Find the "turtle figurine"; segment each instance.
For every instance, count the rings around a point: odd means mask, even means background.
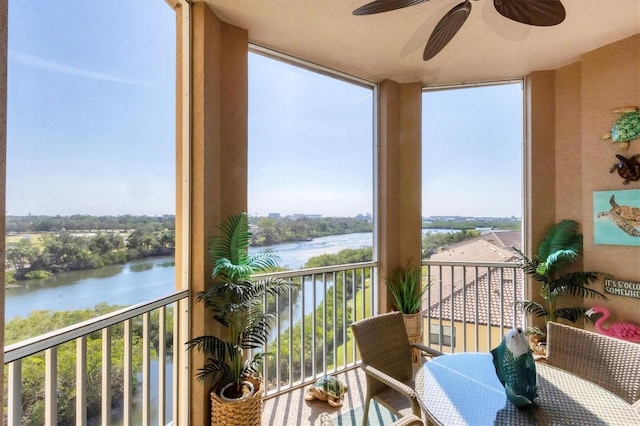
[[[619,154],[616,154],[616,157],[619,161],[614,164],[610,169],[610,174],[617,170],[618,174],[624,179],[623,184],[626,185],[631,181],[636,181],[640,179],[640,154],[637,154],[631,157],[627,158]]]
[[[309,401],[317,399],[322,401],[326,401],[333,407],[342,407],[344,395],[347,391],[347,386],[333,376],[329,376],[325,375],[316,381],[313,385],[308,388],[305,396],[305,400]]]
[[[602,136],[602,140],[611,139],[612,142],[619,143],[619,148],[624,151],[628,149],[630,141],[640,138],[640,112],[638,107],[634,106],[626,106],[612,111],[623,115],[617,120],[613,124],[610,132]]]
[[[614,222],[620,229],[629,235],[636,237],[640,237],[640,230],[636,229],[640,227],[640,207],[624,206],[619,206],[615,200],[615,195],[611,195],[610,201],[611,209],[608,211],[598,213],[598,218],[608,218]]]

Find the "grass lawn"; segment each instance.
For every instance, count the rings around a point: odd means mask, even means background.
[[[372,308],[371,303],[371,281],[369,278],[365,283],[365,289],[356,291],[354,312],[355,316],[354,321],[362,320],[362,293],[364,290],[365,302],[365,317],[370,317]],[[350,327],[347,331],[347,340],[344,344],[339,346],[336,351],[336,361],[338,366],[344,365],[345,349],[346,347],[347,363],[351,363],[354,362],[353,355],[353,351],[355,342]],[[354,306],[353,300],[349,300],[347,303],[348,306]],[[328,366],[330,370],[334,366]]]

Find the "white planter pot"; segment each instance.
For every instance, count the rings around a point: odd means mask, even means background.
[[[232,386],[233,386],[233,383],[229,383],[222,388],[220,392],[220,398],[226,402],[230,402],[241,401],[250,397],[254,394],[255,391],[253,383],[247,381],[243,381],[242,384],[246,389],[241,397],[237,398],[231,398],[226,396],[224,392]]]

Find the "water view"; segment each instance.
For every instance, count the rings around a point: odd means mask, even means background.
[[[25,317],[33,310],[71,310],[89,308],[101,303],[128,306],[171,294],[174,290],[175,273],[175,265],[173,257],[159,257],[137,260],[121,265],[115,265],[98,269],[59,273],[47,279],[31,280],[13,286],[5,290],[6,304],[6,322],[18,316]],[[262,252],[269,251],[277,254],[282,260],[282,265],[289,269],[301,269],[311,257],[326,254],[333,254],[347,248],[356,249],[372,245],[372,233],[355,233],[322,237],[307,241],[292,242],[263,247],[251,247],[250,252]],[[427,232],[452,232],[449,230],[430,230]]]

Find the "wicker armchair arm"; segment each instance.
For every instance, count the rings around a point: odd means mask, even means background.
[[[417,398],[415,391],[409,386],[385,374],[373,367],[364,363],[361,363],[361,367],[365,372],[366,374],[371,376],[377,380],[394,389],[409,398],[413,400]]]
[[[411,343],[411,346],[420,350],[433,357],[437,357],[443,355],[443,353],[426,346],[419,343]]]
[[[391,426],[423,426],[424,424],[421,419],[422,418],[415,416],[417,415],[410,415],[408,416],[404,416],[399,419],[392,424]]]

